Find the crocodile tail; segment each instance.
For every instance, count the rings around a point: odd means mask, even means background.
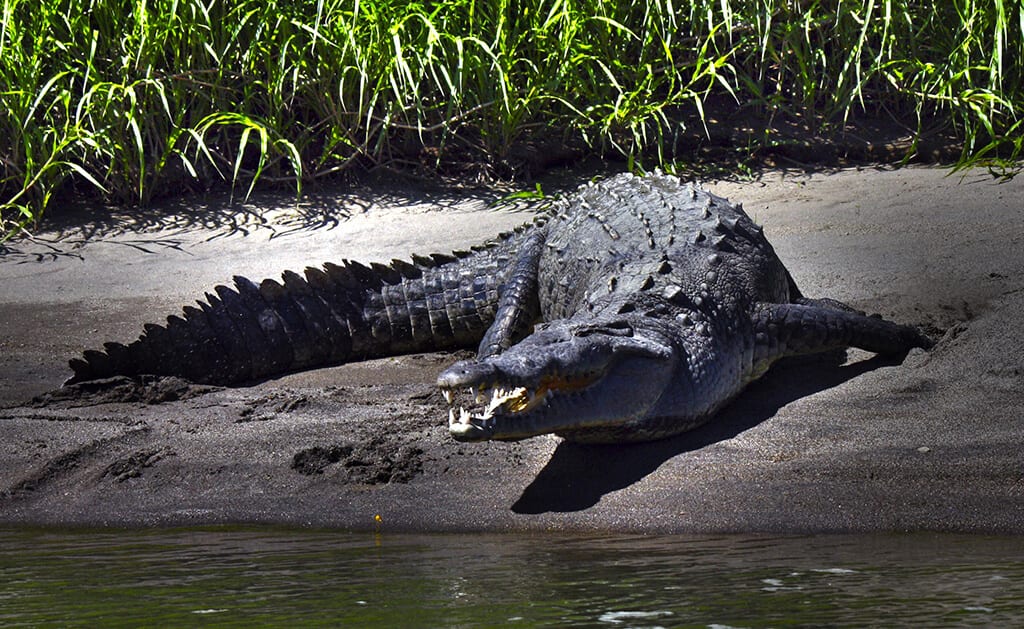
[[[122,375],[175,375],[200,383],[231,384],[257,380],[286,372],[387,355],[476,345],[493,320],[504,276],[513,256],[512,245],[507,241],[448,255],[414,256],[412,262],[394,260],[390,265],[374,264],[367,266],[350,261],[306,269],[304,276],[285,271],[281,282],[267,279],[258,284],[236,275],[233,288],[218,286],[195,306],[185,306],[180,316],[169,316],[165,325],[147,324],[140,338],[128,344],[106,343],[103,350],[90,350],[69,363],[74,374],[66,384]]]

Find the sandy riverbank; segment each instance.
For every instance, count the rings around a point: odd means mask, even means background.
[[[251,522],[371,529],[377,514],[390,529],[443,530],[831,531],[916,529],[1024,532],[1024,180],[998,184],[979,171],[962,178],[932,167],[897,170],[854,170],[808,176],[769,172],[756,182],[708,184],[713,191],[743,202],[808,296],[829,296],[945,335],[934,351],[912,353],[899,365],[853,351],[844,365],[821,362],[775,368],[708,426],[676,439],[641,446],[584,448],[548,436],[514,444],[457,444],[446,435],[444,402],[433,386],[436,373],[455,358],[447,353],[407,356],[294,374],[250,387],[206,390],[174,382],[67,398],[53,392],[69,374],[66,359],[107,340],[131,341],[147,321],[158,321],[235,273],[257,278],[341,258],[371,261],[468,246],[529,218],[523,212],[490,210],[478,199],[446,202],[410,195],[364,193],[295,204],[266,198],[242,213],[216,204],[186,206],[173,216],[142,216],[130,233],[96,220],[39,233],[40,243],[9,243],[0,260],[0,523],[155,525]]]

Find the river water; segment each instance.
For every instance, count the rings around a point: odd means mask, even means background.
[[[638,627],[930,626],[1024,626],[1024,540],[1017,538],[920,534],[907,535],[787,537],[518,534],[423,535],[244,528],[90,531],[42,529],[0,529],[0,626],[405,626],[418,627],[535,626]]]

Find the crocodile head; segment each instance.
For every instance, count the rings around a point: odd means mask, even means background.
[[[579,322],[559,320],[546,324],[503,353],[480,360],[462,361],[444,371],[437,380],[449,404],[449,431],[459,441],[516,440],[546,433],[579,433],[591,428],[607,428],[642,419],[654,409],[671,382],[678,358],[667,335],[640,320],[626,318],[598,322]]]

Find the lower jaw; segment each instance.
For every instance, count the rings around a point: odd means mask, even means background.
[[[494,430],[471,423],[457,423],[449,425],[449,433],[455,440],[463,442],[484,441],[492,438]]]
[[[497,441],[518,441],[551,431],[541,431],[519,430],[513,429],[511,425],[520,424],[520,418],[496,418],[489,420],[472,420],[468,423],[457,422],[449,425],[449,433],[456,440],[462,442],[474,442],[490,440]]]

